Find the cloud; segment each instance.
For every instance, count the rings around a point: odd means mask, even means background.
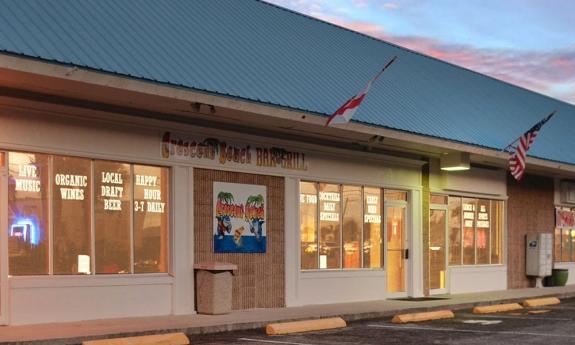
[[[292,8],[325,21],[393,43],[421,53],[510,83],[537,92],[575,104],[575,45],[562,50],[550,51],[537,51],[506,49],[493,49],[481,48],[468,44],[455,44],[423,36],[404,36],[388,34],[383,26],[369,22],[346,20],[329,11],[322,0],[272,0],[274,3]],[[389,2],[383,5],[384,8],[393,9],[397,8],[395,3]]]
[[[530,51],[522,51],[510,49],[490,49],[476,48],[471,45],[449,44],[439,40],[422,37],[390,36],[382,34],[383,38],[388,41],[396,44],[422,53],[519,86],[569,102],[575,103],[575,49],[552,51],[548,52]]]
[[[400,7],[399,4],[391,2],[387,2],[382,5],[382,8],[386,10],[394,10],[399,8]]]

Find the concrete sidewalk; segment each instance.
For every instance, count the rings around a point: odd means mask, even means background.
[[[171,332],[183,332],[187,334],[209,333],[263,327],[270,322],[337,316],[341,316],[348,321],[389,316],[399,313],[433,310],[447,308],[454,310],[470,308],[474,306],[505,302],[519,301],[525,298],[548,296],[555,296],[561,298],[575,297],[575,285],[563,287],[531,288],[478,293],[435,296],[443,299],[420,301],[384,300],[375,301],[270,309],[257,309],[233,312],[226,315],[195,315],[113,319],[21,326],[8,326],[0,327],[0,344],[14,343],[23,344],[47,345],[78,344],[85,340],[109,337],[127,336]]]

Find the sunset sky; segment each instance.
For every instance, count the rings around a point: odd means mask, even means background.
[[[402,0],[393,1],[377,0],[265,0],[271,3],[284,7],[357,31],[376,37],[538,92],[570,103],[575,104],[575,0]]]

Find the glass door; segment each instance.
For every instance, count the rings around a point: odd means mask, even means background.
[[[7,207],[7,191],[5,186],[7,186],[6,159],[6,155],[4,152],[0,152],[0,229],[2,229],[0,232],[0,325],[3,325],[7,324],[7,314],[8,310],[7,305],[8,292],[7,288],[8,280],[8,246],[7,242],[8,240]]]
[[[385,209],[386,229],[387,275],[387,289],[388,293],[399,296],[407,294],[406,281],[407,274],[406,269],[409,256],[405,230],[406,208],[404,205],[388,205]]]
[[[446,244],[447,222],[447,209],[443,207],[444,208],[431,208],[430,213],[429,242],[428,254],[429,270],[429,286],[430,294],[435,294],[446,293],[446,278],[447,256]]]

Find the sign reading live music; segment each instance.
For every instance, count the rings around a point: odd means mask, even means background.
[[[214,138],[183,137],[166,131],[162,136],[161,149],[162,158],[168,159],[213,162],[223,166],[236,164],[250,166],[304,171],[308,169],[308,164],[306,155],[302,152],[292,151],[277,147],[272,147],[233,143]]]

